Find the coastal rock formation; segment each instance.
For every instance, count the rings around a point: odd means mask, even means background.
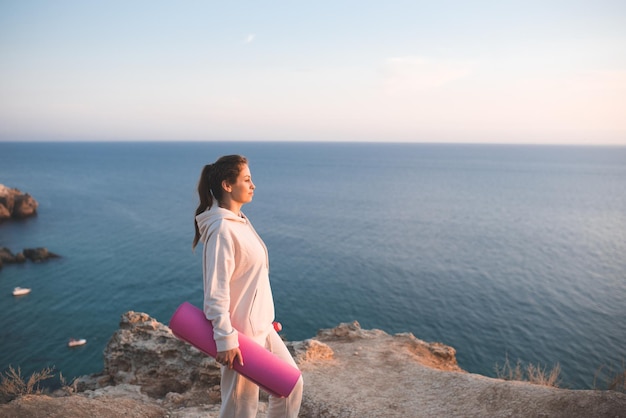
[[[27,193],[22,192],[16,188],[10,188],[0,183],[0,221],[11,219],[11,218],[18,219],[24,218],[36,215],[36,211],[39,203],[31,196]]]
[[[288,344],[303,373],[305,389],[300,418],[445,417],[626,417],[626,394],[611,391],[567,390],[490,378],[465,372],[457,365],[454,348],[438,343],[427,343],[408,333],[391,335],[379,330],[363,330],[356,321],[319,331],[315,338]],[[102,373],[78,379],[73,388],[80,393],[60,398],[45,396],[26,396],[0,407],[0,417],[126,416],[191,418],[200,416],[217,417],[219,412],[219,367],[213,360],[175,337],[168,328],[146,314],[131,311],[123,315],[119,329],[110,340],[104,352],[104,369]],[[258,418],[267,417],[267,397],[262,397]]]
[[[14,254],[8,248],[4,247],[0,247],[0,268],[2,268],[3,264],[23,263],[27,260],[22,253]]]
[[[42,247],[33,249],[25,248],[22,253],[12,254],[11,250],[5,247],[0,247],[0,269],[5,264],[23,263],[28,259],[34,262],[40,262],[52,258],[59,258],[60,256],[47,250],[47,249]]]
[[[23,250],[23,256],[28,259],[34,262],[39,262],[47,260],[51,258],[59,258],[60,256],[54,253],[48,251],[47,248],[41,247],[32,249],[28,248]]]
[[[143,392],[154,398],[163,397],[169,393],[182,393],[208,390],[220,383],[220,366],[212,359],[188,344],[176,338],[168,327],[146,314],[129,311],[122,316],[119,330],[113,335],[104,351],[104,369],[96,387],[111,385],[128,384],[141,386]]]
[[[617,392],[582,390],[567,390],[521,382],[506,381],[465,372],[456,364],[455,349],[442,344],[425,342],[408,333],[389,335],[379,330],[361,330],[357,323],[343,324],[336,328],[319,332],[317,336],[333,350],[333,359],[328,361],[306,361],[299,364],[305,379],[305,390],[301,413],[302,417],[355,417],[364,418],[387,417],[529,417],[626,417],[626,395]]]

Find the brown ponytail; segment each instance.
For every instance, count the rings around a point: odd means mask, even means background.
[[[195,217],[213,206],[213,199],[220,201],[223,195],[223,191],[222,182],[226,181],[231,184],[236,183],[238,177],[242,166],[248,163],[245,157],[238,155],[230,155],[219,158],[215,163],[211,164],[205,165],[202,171],[197,188],[200,203],[196,210]],[[195,235],[191,249],[195,249],[200,237],[200,233],[197,221],[194,216]]]

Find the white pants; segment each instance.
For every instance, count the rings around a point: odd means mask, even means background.
[[[221,407],[219,418],[256,418],[259,400],[259,387],[255,384],[241,375],[233,369],[222,366],[221,371]],[[281,398],[270,395],[269,400],[268,418],[297,418],[299,411],[303,393],[303,381],[301,376],[288,398]],[[297,367],[287,348],[277,332],[272,330],[266,340],[265,347],[280,358]],[[244,364],[246,360],[244,356]]]

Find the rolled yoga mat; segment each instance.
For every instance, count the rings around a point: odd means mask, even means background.
[[[238,339],[244,362],[243,366],[235,362],[234,369],[272,395],[279,397],[288,397],[301,375],[300,370],[275,355],[245,335],[239,332]],[[189,343],[201,351],[215,358],[217,350],[213,335],[213,328],[211,323],[205,316],[203,311],[190,303],[184,302],[177,309],[170,320],[169,326],[176,337]]]

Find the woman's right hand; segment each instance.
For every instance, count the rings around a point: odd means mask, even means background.
[[[234,367],[234,364],[237,359],[240,365],[243,366],[243,358],[240,350],[238,347],[230,350],[218,352],[215,358],[217,362],[231,369]]]

